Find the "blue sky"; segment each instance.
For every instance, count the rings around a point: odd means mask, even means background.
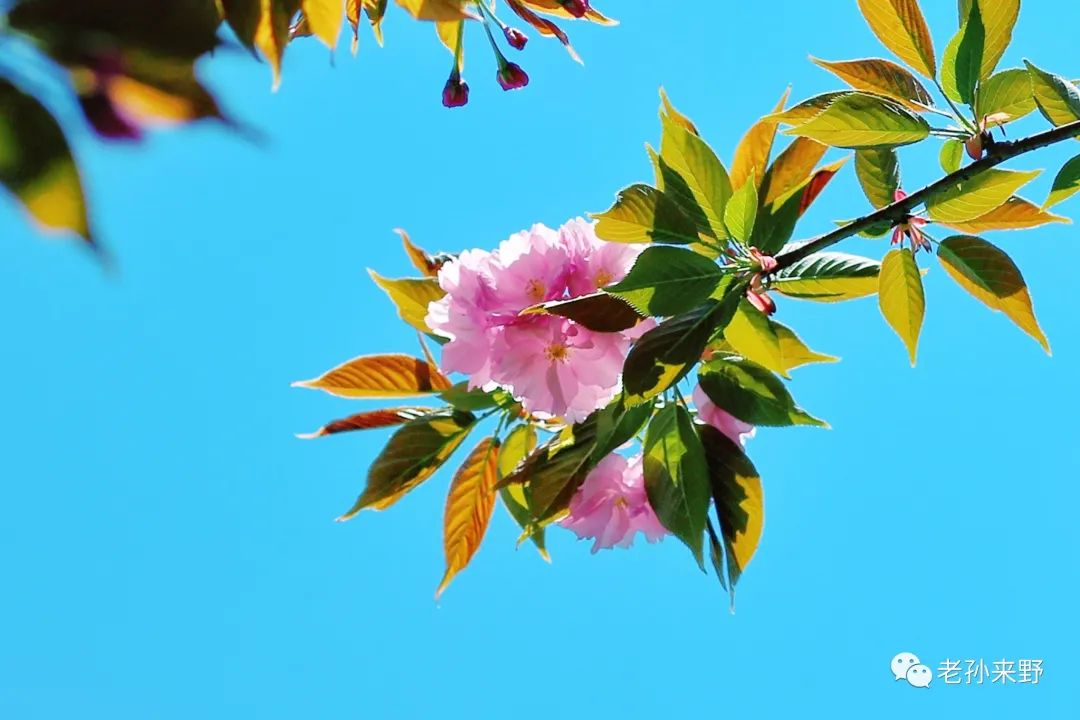
[[[367,266],[393,277],[410,272],[391,228],[403,227],[430,250],[488,246],[537,220],[552,224],[608,205],[616,189],[650,176],[643,144],[658,137],[657,88],[662,84],[727,160],[744,129],[790,85],[799,99],[838,85],[805,56],[841,59],[883,54],[851,2],[671,3],[694,11],[657,11],[658,3],[628,0],[601,5],[624,22],[616,29],[570,26],[586,68],[571,63],[557,44],[534,39],[520,60],[534,78],[527,91],[503,94],[478,31],[468,45],[471,105],[445,112],[437,100],[450,61],[427,29],[392,14],[383,51],[366,36],[357,61],[340,51],[334,67],[314,43],[290,48],[282,90],[271,95],[268,69],[239,53],[223,53],[203,69],[229,111],[266,135],[257,145],[212,125],[156,135],[141,148],[106,148],[77,133],[99,232],[119,261],[109,275],[74,245],[36,238],[7,199],[0,202],[0,302],[4,326],[0,536],[6,587],[0,595],[0,718],[402,718],[787,717],[808,712],[846,717],[1076,717],[1080,634],[1074,613],[1080,462],[1076,433],[1080,344],[1073,304],[1075,225],[990,237],[1012,252],[1028,278],[1055,357],[955,287],[935,263],[927,280],[930,302],[919,366],[914,370],[871,299],[833,307],[783,302],[780,317],[816,349],[842,356],[843,363],[799,370],[792,388],[800,402],[834,428],[761,431],[749,448],[765,481],[767,516],[763,545],[740,585],[737,614],[676,541],[593,556],[568,533],[552,533],[550,567],[527,546],[515,551],[512,521],[498,509],[484,548],[438,604],[432,594],[442,573],[441,514],[447,478],[440,474],[387,513],[366,513],[345,526],[331,521],[352,502],[384,435],[355,435],[305,443],[292,437],[358,406],[288,385],[358,354],[414,350],[414,338],[366,276]],[[891,678],[888,661],[899,651],[913,651],[934,668],[945,659],[1043,659],[1041,685],[911,688]],[[1027,56],[1043,67],[1078,76],[1073,33],[1080,9],[1029,1],[1005,67]],[[849,167],[798,230],[808,236],[865,209]],[[907,187],[920,187],[938,171],[932,152],[905,155]],[[956,24],[953,3],[933,1],[930,16],[940,53]],[[1077,150],[1059,146],[1014,165],[1053,171]],[[880,256],[883,244],[854,239],[848,250]],[[1045,176],[1029,192],[1040,201],[1050,183]]]

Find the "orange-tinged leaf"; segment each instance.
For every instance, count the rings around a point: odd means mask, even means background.
[[[812,173],[817,164],[824,156],[828,147],[809,138],[798,137],[779,155],[769,168],[764,178],[762,186],[762,206],[768,206],[797,187],[803,184]]]
[[[1033,228],[1051,223],[1071,223],[1068,218],[1052,214],[1022,197],[1013,196],[1006,203],[983,215],[964,222],[942,222],[941,224],[964,233],[971,234],[996,230],[1013,230]]]
[[[916,264],[912,252],[906,249],[894,249],[889,252],[882,261],[879,278],[879,306],[887,322],[900,337],[908,350],[912,366],[916,363],[917,349],[925,312],[925,299],[921,273]]]
[[[566,19],[577,19],[556,0],[521,0],[522,3],[540,12]],[[612,26],[618,24],[617,21],[607,17],[595,8],[590,6],[583,19],[602,25]]]
[[[442,594],[456,574],[467,566],[480,546],[490,521],[496,498],[498,442],[496,438],[487,438],[479,443],[456,473],[450,488],[444,514],[444,548],[446,560],[446,572],[436,591],[436,599]]]
[[[859,7],[873,32],[884,45],[910,66],[928,78],[934,79],[936,72],[936,60],[931,35],[917,0],[858,0]]]
[[[980,238],[972,236],[953,236],[943,241],[939,246],[938,257],[945,271],[964,289],[985,305],[996,311],[1002,312],[1025,332],[1038,341],[1047,353],[1051,352],[1050,345],[1035,316],[1031,298],[1021,272],[1008,255],[993,245]]]
[[[838,76],[856,90],[871,92],[893,98],[916,112],[923,112],[934,105],[932,97],[918,79],[903,67],[888,60],[877,58],[870,58],[833,62],[811,58],[814,63]]]
[[[384,354],[357,357],[312,380],[297,382],[292,386],[322,390],[336,396],[350,398],[390,398],[428,395],[445,391],[451,387],[451,382],[439,369],[422,360],[401,354]]]
[[[394,0],[416,19],[432,21],[451,21],[474,18],[473,14],[469,11],[466,0]]]
[[[275,90],[280,86],[282,61],[289,38],[290,21],[300,7],[300,0],[261,0],[261,12],[253,41],[270,63],[273,71],[273,86]]]
[[[520,17],[542,35],[548,37],[554,37],[562,43],[572,58],[579,63],[583,62],[572,46],[566,33],[557,25],[549,19],[539,16],[519,0],[506,0],[510,8]]]
[[[413,265],[426,277],[437,277],[441,264],[434,259],[430,254],[412,242],[410,237],[406,231],[402,229],[395,229],[395,231],[401,238],[406,253]]]
[[[383,409],[355,414],[345,418],[331,422],[312,433],[298,434],[299,439],[312,439],[340,433],[397,426],[419,418],[436,411],[433,407],[400,407]]]
[[[415,329],[423,333],[431,332],[425,321],[430,303],[441,299],[446,295],[434,277],[392,279],[383,277],[374,271],[369,269],[369,274],[375,282],[390,298],[398,310],[400,318]]]
[[[819,196],[832,179],[847,162],[849,158],[845,157],[821,168],[815,172],[803,190],[798,211],[800,218]]]
[[[732,188],[741,188],[749,177],[754,176],[756,185],[760,186],[765,174],[777,130],[778,122],[770,116],[782,112],[790,93],[790,87],[784,93],[772,113],[756,122],[741,140],[736,150],[730,174]]]
[[[853,94],[853,91],[834,91],[811,97],[782,112],[773,113],[765,118],[787,125],[797,126],[805,123],[819,115],[833,103],[842,98]]]
[[[312,33],[331,49],[335,49],[339,38],[345,13],[344,0],[302,0],[302,10]]]

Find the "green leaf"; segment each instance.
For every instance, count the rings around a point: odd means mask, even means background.
[[[1026,70],[1018,68],[1004,70],[994,74],[980,84],[976,93],[976,117],[981,120],[990,116],[996,116],[999,120],[993,124],[998,125],[1017,120],[1026,116],[1036,109],[1036,103],[1033,95],[1031,78]]]
[[[873,149],[869,148],[856,151],[855,167],[857,176],[861,186],[870,203],[876,208],[882,208],[895,202],[895,195],[901,184],[899,161],[894,149]]]
[[[936,72],[935,54],[930,33],[917,0],[858,0],[859,7],[873,32],[884,45],[910,66],[928,78],[934,79]]]
[[[925,300],[921,274],[915,262],[913,253],[905,249],[894,249],[889,252],[882,262],[879,281],[879,303],[881,311],[887,322],[904,342],[908,350],[912,366],[916,363],[917,348],[925,312]]]
[[[644,317],[626,301],[602,291],[567,300],[552,301],[529,307],[522,311],[520,315],[547,314],[568,318],[594,332],[620,332],[634,327]]]
[[[0,183],[16,197],[39,227],[48,230],[73,232],[92,244],[93,240],[88,224],[86,205],[79,172],[61,128],[47,109],[32,97],[0,78]]]
[[[529,532],[532,521],[528,499],[527,486],[523,484],[511,484],[500,489],[499,493],[505,507],[515,522],[531,540],[544,560],[550,562],[550,556],[546,548],[545,530],[541,527],[534,532]],[[536,449],[537,441],[537,432],[535,426],[528,424],[517,425],[507,437],[500,449],[498,459],[498,467],[500,480],[511,475],[521,462]]]
[[[779,251],[790,239],[795,229],[797,222],[847,161],[847,157],[818,169],[812,175],[768,207],[759,208],[750,244],[758,248],[764,253],[773,254]]]
[[[932,219],[939,222],[963,222],[979,217],[1001,206],[1021,188],[1039,175],[1040,171],[1021,172],[992,168],[983,171],[971,178],[957,183],[934,195],[926,203],[927,211]]]
[[[838,99],[855,94],[849,91],[834,91],[815,96],[807,99],[786,110],[774,113],[765,117],[778,123],[796,126],[803,124],[818,115]]]
[[[444,411],[408,423],[398,430],[369,468],[366,488],[349,511],[339,517],[338,521],[349,520],[365,508],[386,509],[437,471],[462,442],[476,423],[476,418],[470,413],[455,411]]]
[[[882,97],[860,93],[854,93],[839,98],[826,107],[822,112],[803,124],[786,130],[784,134],[808,137],[831,146],[847,148],[896,147],[921,141],[929,135],[930,127],[923,118],[895,102]]]
[[[1032,90],[1037,106],[1045,117],[1056,126],[1061,126],[1080,120],[1080,90],[1071,82],[1060,76],[1046,72],[1025,60],[1032,86]]]
[[[724,224],[730,236],[745,246],[752,234],[756,218],[758,205],[758,195],[756,186],[754,182],[747,181],[735,192],[727,206],[724,216]]]
[[[655,188],[639,183],[619,192],[615,205],[606,212],[592,215],[597,221],[596,232],[600,238],[609,242],[691,244],[699,240],[696,223],[680,207],[677,202]]]
[[[373,280],[391,299],[398,311],[399,317],[405,322],[422,333],[432,333],[425,321],[429,304],[440,300],[446,295],[434,277],[392,279],[383,277],[369,268],[369,275]]]
[[[929,107],[933,107],[933,99],[919,80],[903,67],[886,59],[870,58],[838,62],[830,62],[811,57],[813,62],[838,76],[857,90],[885,96],[895,100],[916,112],[924,112]]]
[[[993,310],[1002,312],[1024,331],[1039,342],[1049,355],[1050,346],[1035,316],[1031,298],[1024,280],[1018,268],[1008,255],[993,245],[980,238],[971,236],[952,236],[939,245],[938,257],[945,271],[963,288],[981,302]]]
[[[941,167],[945,173],[950,174],[957,171],[961,166],[965,150],[963,142],[957,139],[948,139],[943,144],[940,152],[939,159]]]
[[[1055,177],[1051,192],[1043,206],[1044,209],[1054,206],[1068,199],[1080,191],[1080,155],[1068,160]]]
[[[646,249],[637,259],[629,272],[623,280],[608,288],[606,292],[624,300],[642,314],[661,317],[675,315],[688,311],[705,301],[719,285],[723,273],[715,262],[689,250],[666,246],[654,246]]]
[[[702,444],[708,470],[710,488],[726,551],[728,583],[733,596],[736,584],[755,554],[762,536],[764,524],[764,504],[762,483],[758,472],[743,450],[717,429],[709,425],[698,425],[697,430]]]
[[[773,331],[778,339],[783,362],[783,370],[781,374],[786,376],[790,371],[802,366],[815,363],[832,363],[838,361],[837,357],[823,354],[810,349],[794,331],[778,322],[771,321]]]
[[[704,570],[703,542],[710,495],[704,452],[689,413],[680,405],[668,404],[658,412],[648,427],[643,448],[643,463],[645,486],[650,504],[663,525],[689,547],[700,567]]]
[[[468,381],[461,381],[439,394],[440,399],[459,410],[473,412],[498,407],[499,403],[495,393],[486,391],[481,388],[468,389]]]
[[[772,281],[772,288],[789,297],[820,302],[836,302],[868,296],[877,292],[880,265],[872,259],[838,252],[824,252],[813,254],[775,274]]]
[[[779,338],[769,318],[746,300],[742,300],[736,313],[723,332],[724,337],[729,344],[739,355],[782,375],[787,376],[787,370]]]
[[[746,359],[736,358],[715,359],[703,365],[699,373],[699,382],[706,395],[719,407],[742,421],[758,426],[783,426],[804,425],[827,427],[826,423],[812,416],[797,406],[781,380],[767,369]]]
[[[970,5],[968,16],[957,33],[947,47],[942,61],[941,76],[942,88],[950,99],[973,106],[975,89],[980,79],[986,42],[986,31],[978,1]]]
[[[1057,222],[1064,223],[1071,222],[1066,218],[1048,213],[1033,203],[1019,196],[1014,196],[1004,204],[986,214],[965,222],[940,223],[945,226],[967,234],[972,234],[996,230],[1016,230],[1027,229]]]
[[[984,46],[979,78],[985,79],[991,76],[1012,40],[1013,31],[1018,20],[1021,4],[1020,0],[978,0],[981,20],[984,27]]]

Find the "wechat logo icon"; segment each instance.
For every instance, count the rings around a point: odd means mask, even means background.
[[[917,656],[908,652],[901,652],[892,659],[890,667],[896,681],[905,680],[912,686],[918,688],[928,688],[933,680],[933,674],[928,666],[922,664]]]

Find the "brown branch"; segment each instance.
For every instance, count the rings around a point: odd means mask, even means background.
[[[827,248],[862,231],[881,224],[895,225],[903,221],[916,208],[938,192],[970,179],[979,173],[1021,155],[1080,135],[1080,120],[1018,140],[997,142],[988,147],[985,157],[964,167],[909,195],[904,199],[879,209],[777,256],[778,270],[788,267],[812,254]]]

